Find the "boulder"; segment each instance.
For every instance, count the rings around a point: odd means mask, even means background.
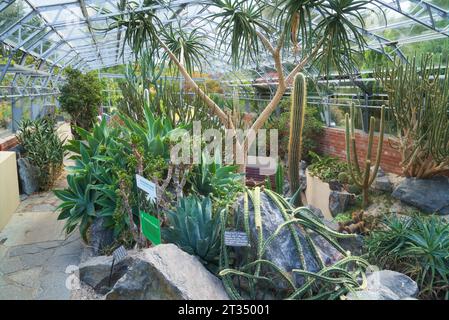
[[[110,247],[114,242],[113,228],[107,228],[103,226],[104,220],[103,216],[95,219],[91,226],[90,231],[89,245],[92,251],[92,255],[95,256],[102,254],[103,250]]]
[[[284,271],[291,272],[292,269],[306,269],[312,272],[316,272],[320,269],[312,250],[300,228],[295,225],[295,229],[303,249],[306,266],[302,266],[297,251],[293,237],[288,228],[284,228],[266,249],[263,258],[272,262]],[[263,236],[266,239],[275,232],[279,225],[285,222],[285,221],[279,209],[265,193],[261,192],[260,204]],[[254,207],[250,200],[249,206],[250,248],[236,248],[236,266],[241,262],[244,263],[248,252],[251,261],[256,260],[257,240],[257,235],[254,217]],[[314,232],[309,233],[317,249],[318,253],[326,265],[331,265],[344,256],[338,251],[323,238]],[[238,203],[239,208],[235,216],[237,220],[236,225],[242,225],[243,217],[243,199],[241,198]],[[304,281],[302,276],[295,274],[295,280],[299,287]],[[277,285],[279,289],[286,289],[286,284],[279,281]]]
[[[34,192],[38,191],[39,187],[39,168],[31,164],[28,158],[19,158],[17,161],[18,170],[19,176],[19,180],[21,188],[22,193],[29,195],[33,194]]]
[[[436,213],[441,215],[445,215],[449,214],[449,177],[440,176],[429,179],[406,178],[398,185],[392,194],[392,196],[407,204],[411,205],[427,213]]]
[[[338,243],[346,250],[351,252],[351,255],[358,256],[362,255],[363,251],[364,242],[364,238],[362,235],[354,234],[354,238],[343,238],[337,239]]]
[[[382,271],[377,271],[367,274],[367,287],[363,290],[347,294],[347,300],[407,300],[415,298],[419,292],[417,284],[409,277],[396,271],[386,270],[380,270]]]
[[[229,300],[221,281],[207,270],[196,257],[188,254],[172,244],[162,244],[155,247],[143,250],[135,259],[134,263],[123,277],[119,279],[112,289],[106,296],[106,300],[158,300],[162,299],[189,300]]]
[[[383,168],[379,168],[377,175],[371,186],[371,188],[378,191],[387,192],[392,192],[393,190],[393,185],[389,178],[382,169]]]
[[[105,294],[110,291],[116,282],[127,272],[129,267],[134,260],[129,256],[123,260],[114,265],[113,269],[111,270],[113,258],[112,256],[97,256],[87,260],[79,265],[79,279],[86,284],[92,287],[98,294]]]
[[[334,190],[330,192],[329,199],[329,209],[333,217],[334,217],[339,213],[345,212],[353,202],[354,201],[355,195],[347,192],[345,191],[336,191]]]
[[[351,251],[351,255],[355,255],[358,256],[362,254],[363,252],[364,241],[364,237],[362,235],[354,234],[354,237],[350,238],[338,238],[336,239],[340,246],[347,251]],[[320,218],[324,225],[333,230],[339,232],[339,224],[333,220],[329,220],[323,217],[320,217]]]
[[[313,214],[313,215],[317,217],[317,218],[324,219],[324,216],[321,210],[321,209],[318,208],[310,204],[305,207],[308,208]]]

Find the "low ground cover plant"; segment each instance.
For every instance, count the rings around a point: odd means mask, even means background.
[[[370,261],[380,267],[397,271],[408,275],[417,282],[420,290],[419,297],[426,299],[449,299],[449,223],[437,216],[428,216],[415,215],[411,217],[405,216],[399,217],[395,215],[386,216],[378,229],[370,234],[365,241],[365,247]]]

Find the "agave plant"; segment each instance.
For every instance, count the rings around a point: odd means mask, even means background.
[[[117,168],[126,168],[126,146],[117,141],[118,131],[107,126],[105,118],[98,124],[94,125],[91,133],[81,128],[76,128],[79,135],[83,140],[70,140],[65,149],[72,152],[71,159],[75,161],[73,166],[68,167],[69,173],[67,177],[68,187],[64,190],[54,190],[55,195],[63,201],[59,208],[61,212],[58,219],[66,220],[65,231],[70,234],[79,224],[80,232],[85,240],[88,228],[95,218],[104,217],[106,225],[113,227],[121,223],[115,220],[115,214],[119,200],[116,190],[119,182]]]
[[[148,90],[145,90],[144,107],[143,105],[144,116],[144,120],[142,124],[125,115],[121,114],[120,117],[124,122],[128,132],[127,133],[129,136],[136,135],[140,141],[144,143],[145,152],[154,156],[161,156],[168,160],[169,156],[169,150],[168,145],[165,140],[169,138],[170,135],[175,133],[175,130],[172,125],[170,120],[166,116],[155,117],[150,109],[149,94]],[[178,130],[182,129],[185,126],[179,125]]]
[[[243,174],[237,173],[238,169],[238,165],[221,165],[221,158],[217,155],[213,162],[209,162],[205,154],[203,152],[201,163],[193,168],[189,180],[192,185],[193,190],[200,195],[207,196],[211,195],[221,197],[233,193],[240,183]]]
[[[198,256],[205,264],[215,263],[220,253],[220,213],[212,213],[212,203],[209,197],[200,198],[193,195],[181,199],[179,204],[174,211],[168,211],[167,215],[170,227],[162,229],[162,236],[165,242],[173,243],[177,245],[183,250],[190,254]]]
[[[64,190],[53,190],[56,196],[63,201],[57,209],[61,210],[57,220],[66,220],[64,228],[67,234],[71,233],[78,226],[83,239],[87,242],[87,231],[94,219],[98,216],[95,203],[99,195],[97,191],[91,187],[91,177],[88,173],[87,175],[67,175],[68,188]]]

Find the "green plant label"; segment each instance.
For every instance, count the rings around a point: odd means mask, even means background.
[[[247,235],[245,232],[229,231],[225,231],[224,237],[225,245],[227,246],[240,247],[249,246],[249,243]]]
[[[152,242],[153,245],[156,245],[161,244],[161,233],[160,222],[158,218],[151,215],[145,212],[141,211],[140,212],[140,217],[142,229],[142,232],[147,239]]]

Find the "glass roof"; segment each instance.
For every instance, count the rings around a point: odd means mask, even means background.
[[[68,66],[88,71],[123,64],[133,60],[134,56],[131,49],[124,43],[123,36],[124,29],[106,31],[106,27],[112,22],[112,17],[127,13],[119,10],[118,5],[121,0],[0,0],[0,43],[9,48],[9,61],[0,61],[0,81],[4,78],[6,72],[12,68],[12,56],[20,52],[42,62],[35,65],[29,65],[22,59],[21,65],[25,68],[34,69],[35,73],[28,71],[33,76],[44,76],[36,71],[53,74]],[[392,57],[397,56],[404,59],[403,46],[428,40],[449,39],[449,0],[373,0],[362,14],[365,21],[364,32],[369,48]],[[134,0],[138,5],[137,10],[156,9],[161,20],[165,23],[177,21],[185,28],[199,28],[213,49],[208,54],[210,58],[207,72],[223,72],[230,71],[229,56],[214,46],[216,21],[202,19],[216,9],[208,6],[205,2],[196,0],[164,0],[164,6],[145,7],[145,0]],[[260,56],[257,66],[273,64],[268,56]],[[318,23],[323,17],[315,11],[313,23]],[[285,63],[294,58],[286,56]],[[55,81],[55,77],[43,83]],[[250,69],[255,65],[250,65],[246,67]],[[122,46],[125,50],[121,56]],[[273,0],[271,6],[275,7]]]

